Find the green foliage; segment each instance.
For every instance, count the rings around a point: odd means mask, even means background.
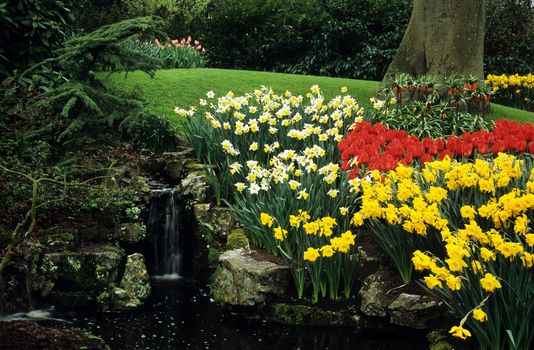
[[[136,17],[151,15],[160,17],[163,21],[162,25],[159,29],[166,32],[170,36],[189,35],[191,29],[197,25],[198,20],[205,12],[211,0],[125,0],[120,1],[116,0],[100,1],[90,0],[80,2],[74,7],[73,12],[76,18],[76,26],[79,30],[86,31],[92,31],[101,26]]]
[[[130,125],[129,132],[135,141],[137,148],[141,150],[148,149],[158,154],[176,149],[177,143],[175,128],[167,118],[153,115],[149,115],[139,118]]]
[[[163,67],[168,69],[183,68],[197,68],[206,66],[206,60],[201,50],[197,50],[193,45],[185,45],[170,43],[162,45],[155,42],[145,41],[147,42],[134,42],[127,44],[133,51],[138,51],[144,54],[161,60]]]
[[[69,28],[72,18],[70,14],[70,10],[73,0],[2,0],[0,4],[0,79],[10,75],[17,69],[23,69],[40,61],[49,56],[52,51],[69,33]]]
[[[317,25],[326,19],[326,15],[317,5],[316,1],[298,0],[293,1],[277,0],[258,1],[252,0],[229,0],[215,3],[206,21],[203,36],[203,40],[208,48],[209,59],[212,65],[219,67],[264,70],[271,70],[282,64],[294,64],[308,48],[310,39],[321,31]]]
[[[119,125],[128,131],[130,125],[146,114],[141,102],[124,96],[117,95],[103,86],[94,76],[94,69],[106,70],[112,73],[117,71],[126,72],[138,69],[152,76],[161,61],[142,52],[130,49],[124,43],[130,41],[144,39],[146,35],[152,37],[160,33],[157,29],[162,22],[151,17],[142,17],[102,27],[89,34],[73,38],[65,42],[62,48],[55,51],[55,56],[45,60],[26,71],[23,76],[42,66],[49,66],[55,71],[63,72],[67,79],[56,84],[44,93],[46,103],[50,104],[58,110],[65,123],[57,137],[63,144],[66,150],[79,150],[81,146],[110,144],[117,138]],[[48,78],[41,75],[41,79]]]
[[[486,31],[485,36],[485,72],[488,74],[510,74],[514,73],[525,74],[530,73],[534,71],[534,3],[529,0],[489,0],[488,2]]]
[[[104,26],[88,34],[75,37],[64,42],[61,48],[54,52],[54,56],[39,63],[28,70],[25,74],[39,67],[45,65],[66,73],[69,79],[89,83],[94,83],[94,70],[99,69],[106,70],[111,72],[140,70],[151,75],[158,66],[161,61],[138,51],[134,51],[123,43],[125,42],[144,39],[148,37],[153,37],[163,34],[158,29],[162,24],[161,20],[153,17],[140,17],[134,19],[122,21],[114,24]]]
[[[484,120],[484,115],[489,106],[489,101],[493,92],[491,87],[476,83],[476,77],[459,77],[453,76],[447,79],[442,83],[437,83],[436,77],[428,76],[413,77],[406,74],[400,74],[382,91],[384,100],[380,100],[372,98],[373,108],[368,111],[366,118],[373,123],[381,123],[390,128],[405,130],[410,134],[420,138],[427,137],[438,138],[453,135],[460,135],[464,132],[473,132],[479,130],[487,130],[491,128],[492,122]]]
[[[281,67],[285,72],[300,74],[312,74],[375,80],[381,80],[402,39],[411,11],[411,2],[404,0],[387,1],[365,0],[342,0],[328,1],[322,0],[317,2],[319,7],[324,10],[327,15],[327,20],[317,24],[317,34],[312,36],[309,47],[295,64]]]
[[[209,49],[208,53],[211,63],[217,67],[281,71],[300,74],[311,74],[380,80],[403,36],[404,28],[409,18],[411,9],[410,2],[405,0],[387,1],[336,0],[290,1],[272,0],[260,2],[249,0],[242,1],[232,0],[214,4],[205,23],[204,35],[203,39]]]

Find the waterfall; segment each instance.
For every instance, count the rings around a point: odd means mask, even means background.
[[[161,190],[153,190],[151,199],[150,210],[147,225],[147,231],[152,240],[154,256],[154,264],[153,275],[158,278],[175,279],[180,278],[180,272],[182,264],[182,258],[180,230],[180,217],[179,200],[178,195],[175,189],[163,189]]]

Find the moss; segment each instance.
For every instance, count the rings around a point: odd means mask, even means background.
[[[248,248],[249,246],[249,241],[243,229],[235,229],[228,235],[226,245],[226,249],[231,250],[241,248]]]
[[[218,286],[218,281],[223,275],[223,271],[222,267],[217,267],[212,274],[210,278],[209,289],[210,289],[210,293],[214,300],[219,300],[220,298],[220,292]]]
[[[218,249],[211,247],[209,247],[208,250],[208,264],[211,266],[213,266],[217,264],[221,253]]]

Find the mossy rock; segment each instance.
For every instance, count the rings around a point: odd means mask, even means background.
[[[356,314],[350,310],[333,311],[323,309],[319,307],[299,304],[275,303],[270,309],[270,317],[272,321],[283,324],[290,325],[321,326],[330,326],[334,325],[339,326],[364,327],[364,321]]]
[[[451,337],[447,334],[445,330],[435,330],[430,332],[427,336],[429,343],[429,350],[453,350],[457,348],[453,345],[450,343]]]
[[[228,235],[226,244],[226,248],[227,250],[231,250],[240,248],[249,249],[249,241],[243,229],[235,229]]]

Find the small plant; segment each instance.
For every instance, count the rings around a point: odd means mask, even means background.
[[[489,129],[492,123],[483,119],[489,104],[492,93],[491,88],[484,85],[479,85],[475,77],[463,77],[453,76],[445,79],[442,84],[437,83],[436,77],[427,75],[417,77],[413,77],[407,74],[399,74],[382,92],[383,99],[371,98],[373,108],[366,115],[366,119],[374,123],[382,123],[391,128],[402,130],[419,137],[443,137],[451,135],[459,135],[467,131],[471,132],[482,129]]]

